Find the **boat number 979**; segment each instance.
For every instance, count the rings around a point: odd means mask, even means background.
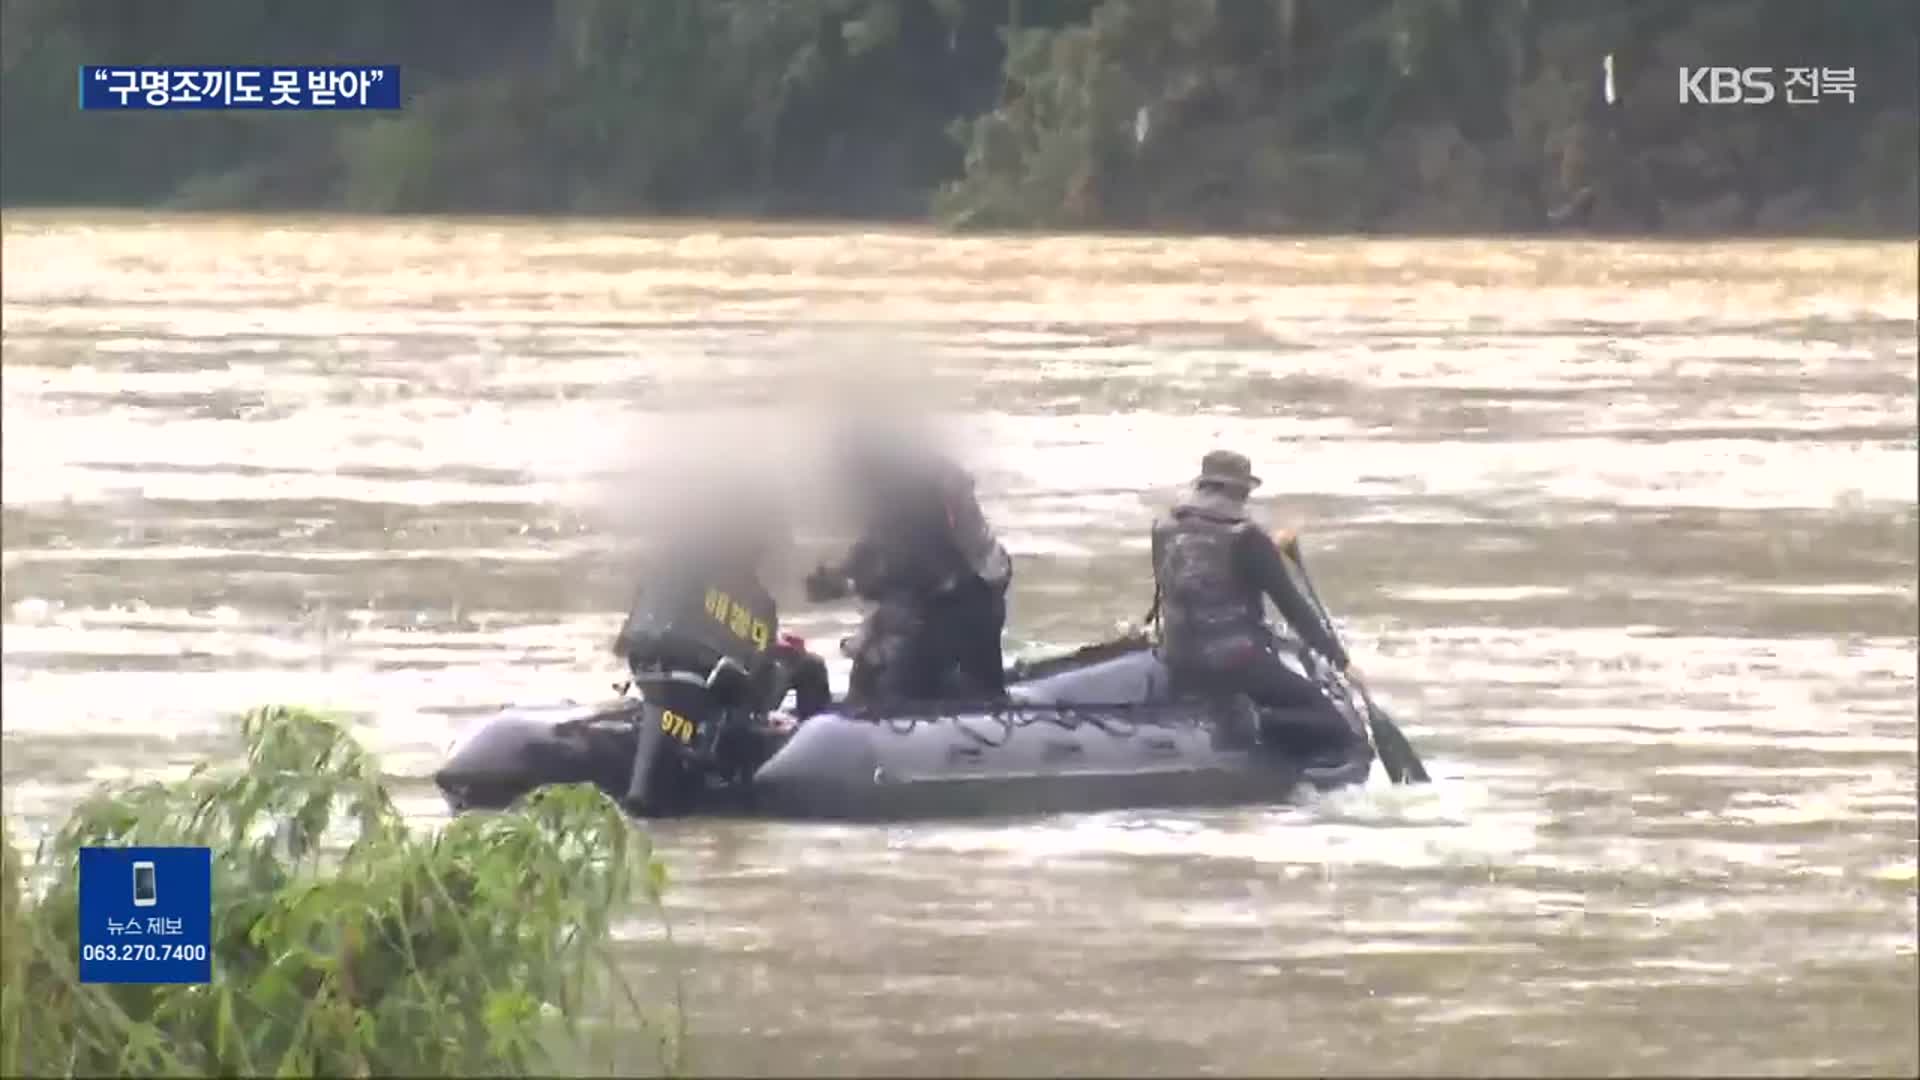
[[[662,710],[660,723],[664,732],[683,743],[692,743],[695,730],[693,723],[683,716],[671,710]]]

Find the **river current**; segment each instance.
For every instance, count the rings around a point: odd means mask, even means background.
[[[1212,446],[1242,449],[1264,476],[1259,513],[1301,529],[1320,590],[1361,663],[1437,776],[1427,789],[1372,786],[1289,807],[887,827],[680,823],[658,829],[700,1071],[925,1074],[1915,1074],[1916,1070],[1916,271],[1913,245],[990,237],[719,225],[8,215],[4,231],[4,778],[6,814],[28,842],[95,783],[176,772],[233,748],[223,715],[271,700],[349,709],[423,821],[444,813],[426,778],[457,729],[501,705],[602,697],[617,673],[607,647],[626,593],[636,514],[610,512],[637,439],[694,400],[752,401],[782,370],[845,350],[934,375],[963,414],[986,508],[1018,560],[1007,649],[1044,652],[1101,636],[1147,602],[1146,527]],[[855,624],[851,607],[805,605],[794,580],[780,585],[792,628],[824,644]],[[663,946],[636,920],[633,964],[651,973]]]

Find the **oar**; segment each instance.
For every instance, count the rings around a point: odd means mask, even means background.
[[[1367,711],[1369,725],[1383,768],[1395,784],[1430,783],[1430,778],[1419,757],[1390,715],[1373,700],[1363,680],[1354,677],[1350,682],[1358,691]],[[1329,636],[1338,644],[1339,638],[1330,615],[1318,596],[1306,567],[1297,539],[1290,539],[1283,549],[1297,568],[1308,599],[1316,610]]]

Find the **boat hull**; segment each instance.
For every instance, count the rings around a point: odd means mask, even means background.
[[[1011,701],[991,706],[945,705],[873,715],[834,711],[813,717],[770,751],[748,783],[713,784],[696,799],[689,814],[789,819],[878,821],[1285,802],[1309,790],[1365,782],[1372,763],[1359,706],[1339,681],[1309,658],[1298,661],[1349,719],[1357,738],[1332,760],[1307,761],[1255,733],[1252,715],[1236,721],[1230,706],[1173,698],[1165,692],[1166,672],[1150,651],[1139,650],[1012,686]],[[456,810],[504,806],[539,785],[592,782],[616,796],[624,790],[638,702],[628,698],[593,707],[513,711],[490,722],[452,756],[435,778]],[[1285,731],[1288,710],[1260,710],[1260,730]]]

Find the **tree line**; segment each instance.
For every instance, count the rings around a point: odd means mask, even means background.
[[[937,220],[956,227],[1133,228],[1275,232],[1596,230],[1647,233],[1793,232],[1908,235],[1920,228],[1920,6],[1905,0],[1620,0],[621,0],[335,0],[5,0],[0,18],[0,203],[223,209],[338,209],[372,212],[679,214]],[[401,113],[76,113],[74,70],[83,64],[401,64],[407,101]],[[1680,68],[1704,65],[1852,71],[1853,101],[1829,94],[1813,104],[1715,105],[1680,100]]]

